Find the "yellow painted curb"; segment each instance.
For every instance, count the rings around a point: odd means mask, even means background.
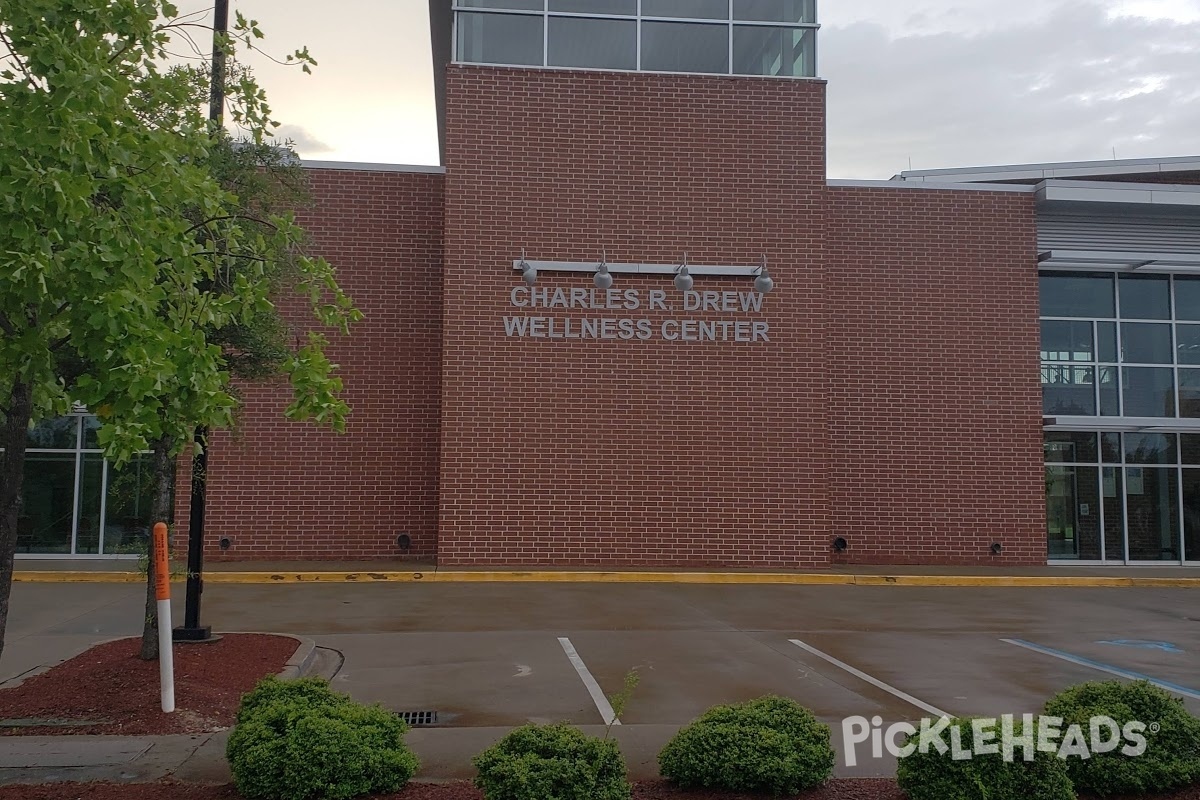
[[[75,582],[98,583],[126,583],[145,582],[146,578],[144,574],[133,572],[96,571],[13,571],[13,582],[44,583],[70,583]]]
[[[1200,588],[1200,577],[1058,576],[1031,576],[877,575],[825,573],[637,572],[605,571],[514,571],[443,570],[430,572],[374,571],[306,571],[302,572],[232,571],[210,571],[205,574],[205,582],[212,584],[368,583],[652,583],[726,585],[839,585],[927,587],[953,587]],[[13,578],[17,582],[68,583],[73,582],[108,583],[140,583],[146,576],[135,572],[83,571],[16,571]]]

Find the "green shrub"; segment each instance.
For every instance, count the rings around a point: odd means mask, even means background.
[[[360,705],[312,681],[294,689],[285,682],[264,686],[267,680],[244,698],[237,725],[228,739],[226,753],[238,792],[251,800],[344,800],[366,794],[398,791],[416,773],[418,761],[402,740],[409,727],[398,717],[381,707]]]
[[[1072,757],[1067,760],[1068,771],[1078,790],[1099,795],[1159,792],[1200,782],[1200,720],[1187,711],[1182,700],[1145,681],[1128,684],[1115,681],[1085,683],[1064,690],[1046,703],[1045,714],[1064,718],[1063,728],[1077,723],[1087,737],[1092,717],[1106,716],[1122,727],[1131,722],[1140,722],[1148,727],[1142,733],[1146,740],[1146,751],[1139,756],[1124,755],[1119,748],[1107,752],[1093,752],[1088,759]]]
[[[623,758],[615,741],[587,736],[571,725],[528,725],[514,730],[475,758],[473,764],[479,770],[475,782],[488,800],[629,800],[631,793]]]
[[[925,753],[918,749],[898,761],[897,782],[911,800],[1075,800],[1076,794],[1067,773],[1065,762],[1052,752],[1034,752],[1033,761],[1024,761],[1024,749],[1016,747],[1012,759],[1006,762],[1002,752],[983,755],[972,753],[970,759],[954,760],[952,750],[942,753],[930,745]],[[971,750],[974,742],[971,719],[954,719],[940,735],[942,741],[950,748],[952,729],[958,728],[962,750]],[[1015,720],[1014,735],[1020,737],[1023,731],[1020,720]],[[907,744],[917,745],[920,733],[909,738]],[[998,729],[993,744],[998,744],[1000,738]]]
[[[830,776],[834,763],[834,752],[830,743],[830,728],[793,700],[777,697],[765,697],[746,703],[712,708],[693,723],[679,731],[659,755],[660,772],[664,777],[680,786],[793,794],[821,784]]]
[[[340,705],[350,702],[347,696],[334,692],[324,679],[313,677],[294,680],[283,680],[275,676],[268,676],[259,682],[255,688],[241,698],[237,718],[238,723],[244,722],[263,708],[281,701],[289,703],[317,707]]]

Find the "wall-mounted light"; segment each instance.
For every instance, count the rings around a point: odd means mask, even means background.
[[[685,252],[683,261],[676,270],[676,276],[674,279],[674,284],[677,290],[684,292],[690,291],[693,287],[694,283],[694,278],[689,274],[688,260],[688,256]]]
[[[520,266],[522,270],[522,277],[526,284],[531,286],[535,284],[537,279],[537,271],[535,267],[526,260],[525,251],[523,248],[521,257]]]
[[[760,293],[765,294],[773,290],[774,286],[774,281],[770,276],[767,269],[767,260],[765,254],[762,257],[761,267],[759,273],[754,282],[755,289]]]
[[[837,536],[832,542],[833,549],[838,552],[845,552],[848,548],[848,543],[845,537]]]
[[[606,290],[611,288],[613,284],[613,278],[609,270],[606,259],[606,252],[602,250],[602,258],[600,262],[596,273],[593,279],[596,287],[602,290]]]
[[[1001,543],[997,542],[993,542],[990,547],[990,549],[993,555],[999,555],[1003,552],[1003,547]]]

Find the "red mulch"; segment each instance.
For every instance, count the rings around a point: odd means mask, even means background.
[[[230,785],[212,786],[168,782],[147,784],[75,783],[0,786],[0,800],[239,800],[240,796]],[[894,781],[881,779],[841,779],[832,781],[824,787],[798,796],[797,800],[904,800],[906,796],[897,788]],[[483,795],[469,783],[412,784],[397,794],[378,796],[374,800],[483,800]],[[635,783],[633,800],[762,800],[763,795],[745,795],[697,790],[684,792],[661,782]],[[1200,800],[1200,785],[1190,789],[1166,795],[1157,796],[1157,800]],[[1128,798],[1108,798],[1108,800],[1132,800]]]
[[[232,726],[241,695],[250,690],[263,677],[279,673],[298,648],[298,641],[289,637],[249,634],[232,634],[210,643],[174,645],[176,712],[168,714],[161,713],[158,661],[143,661],[137,656],[141,638],[125,639],[99,645],[11,689],[0,689],[0,719],[105,721],[102,725],[70,726],[0,727],[0,735],[68,735],[91,734],[147,735],[204,733]]]
[[[0,786],[0,800],[237,800],[241,797],[229,786],[204,786],[164,782],[152,784],[53,784],[33,786]],[[891,780],[836,780],[821,789],[799,796],[804,800],[903,800],[904,796]],[[375,800],[483,800],[483,794],[469,783],[411,784],[399,793],[376,797]],[[699,791],[684,792],[660,782],[645,782],[634,785],[633,800],[763,800],[763,795],[746,795]]]

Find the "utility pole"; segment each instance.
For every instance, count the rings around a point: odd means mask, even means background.
[[[173,630],[174,641],[207,641],[211,639],[211,626],[200,626],[201,597],[203,590],[203,555],[207,468],[207,427],[200,426],[195,429],[191,482],[187,571],[185,595],[185,620],[183,626]],[[220,135],[223,127],[225,64],[224,38],[228,30],[229,0],[215,0],[209,118],[213,125],[213,136]]]

